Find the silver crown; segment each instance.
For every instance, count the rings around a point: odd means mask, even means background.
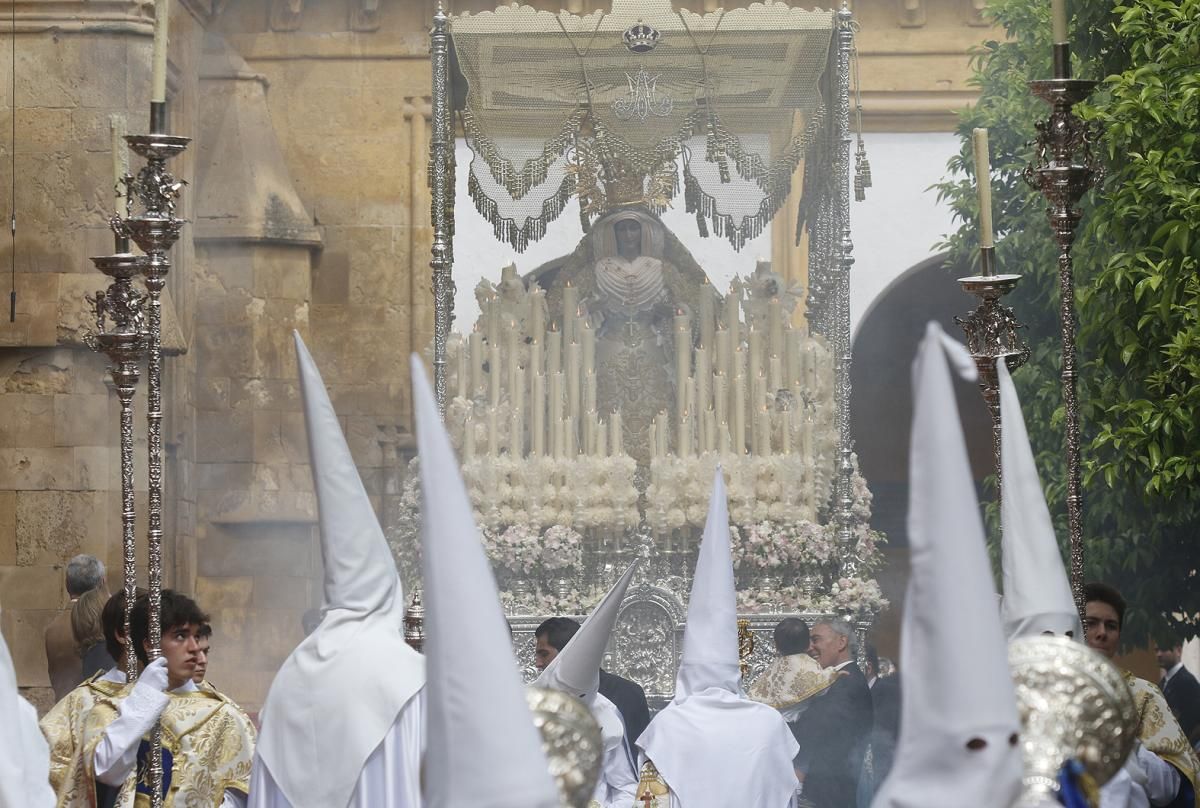
[[[661,38],[661,32],[639,20],[636,24],[627,29],[623,34],[623,40],[628,50],[634,53],[645,53],[654,49]]]

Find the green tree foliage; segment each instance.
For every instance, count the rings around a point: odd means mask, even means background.
[[[1120,2],[1076,2],[1072,24],[1076,76],[1103,80],[1081,112],[1103,129],[1096,151],[1108,173],[1100,188],[1083,200],[1084,218],[1075,248],[1075,273],[1080,322],[1080,400],[1085,467],[1086,575],[1116,583],[1132,603],[1125,638],[1136,643],[1177,632],[1191,636],[1199,627],[1172,615],[1200,613],[1200,308],[1200,4],[1200,0],[1128,0]],[[977,262],[977,210],[969,132],[980,125],[989,128],[993,166],[992,186],[1001,270],[1025,276],[1008,301],[1025,324],[1033,354],[1027,366],[1015,375],[1060,540],[1066,541],[1063,409],[1061,405],[1057,254],[1045,216],[1046,202],[1024,182],[1022,171],[1033,159],[1034,120],[1046,117],[1047,107],[1028,93],[1027,81],[1051,76],[1049,6],[1044,0],[992,0],[987,13],[1007,32],[1006,41],[984,43],[973,58],[980,103],[962,115],[958,130],[964,145],[937,191],[963,224],[943,244],[958,268]]]

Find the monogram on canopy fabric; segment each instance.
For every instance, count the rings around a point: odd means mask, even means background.
[[[481,213],[493,224],[497,237],[520,251],[543,234],[573,193],[579,196],[584,227],[604,212],[625,204],[642,204],[660,212],[683,187],[686,211],[696,214],[698,229],[727,237],[737,249],[760,232],[787,198],[795,170],[811,146],[827,137],[829,44],[836,21],[832,11],[795,9],[782,2],[755,3],[746,8],[700,14],[672,7],[670,0],[613,0],[611,11],[583,15],[547,12],[516,4],[489,12],[451,17],[450,28],[454,50],[468,88],[461,116],[472,153],[469,190]]]

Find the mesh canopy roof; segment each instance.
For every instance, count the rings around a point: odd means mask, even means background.
[[[479,209],[493,224],[498,237],[519,249],[545,233],[545,225],[560,214],[570,193],[578,193],[585,222],[616,206],[638,202],[659,211],[683,188],[688,212],[696,212],[699,228],[725,235],[736,247],[758,234],[786,199],[794,170],[826,120],[826,101],[820,89],[829,61],[834,12],[793,8],[782,2],[755,3],[748,8],[702,14],[673,9],[669,0],[614,0],[611,11],[579,15],[545,12],[515,5],[480,14],[451,17],[450,28],[455,54],[468,86],[463,112],[464,129],[474,154],[469,187]]]

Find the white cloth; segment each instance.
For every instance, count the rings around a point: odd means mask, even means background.
[[[1043,634],[1068,635],[1080,642],[1084,641],[1082,627],[1036,466],[1017,392],[1005,362],[1003,358],[996,362],[1002,415],[1001,451],[1003,479],[1002,518],[1002,552],[1003,586],[1002,617],[1005,633],[1009,639]]]
[[[420,768],[424,742],[424,690],[420,692],[407,702],[384,738],[368,758],[361,771],[347,808],[421,808]],[[277,785],[264,761],[256,754],[250,779],[249,808],[294,808]],[[270,720],[270,716],[264,716],[264,723]]]
[[[799,748],[788,726],[775,708],[747,699],[741,692],[737,634],[736,598],[730,547],[728,509],[722,470],[717,469],[690,597],[682,656],[673,701],[653,719],[636,743],[647,759],[652,760],[681,808],[730,808],[737,805],[758,808],[785,808],[792,803],[798,782],[792,763]]]
[[[36,709],[19,694],[13,663],[5,640],[0,636],[0,808],[52,808],[56,802],[56,797],[49,783],[49,746],[39,727]]]
[[[510,634],[463,479],[419,356],[411,358],[420,475],[423,497],[421,535],[428,660],[426,755],[424,769],[424,795],[427,808],[559,808],[561,802],[525,697],[524,687],[513,661]]]
[[[634,805],[638,780],[625,741],[625,727],[618,709],[609,699],[597,693],[588,706],[601,729],[603,748],[602,766],[593,797],[603,808],[629,808]]]
[[[603,807],[628,808],[636,795],[637,780],[625,741],[625,727],[619,712],[613,703],[598,692],[600,665],[622,602],[637,566],[635,560],[591,611],[581,627],[539,676],[534,684],[567,693],[580,699],[589,708],[601,729],[604,750],[601,770],[593,796]]]
[[[294,649],[275,677],[263,706],[270,719],[259,736],[256,752],[267,765],[279,790],[295,808],[345,808],[366,762],[424,682],[424,660],[403,639],[404,596],[392,556],[343,435],[321,376],[298,334],[294,338],[319,515],[326,609],[320,626]]]
[[[914,408],[910,455],[910,496],[908,522],[911,566],[901,632],[900,669],[906,673],[901,694],[900,732],[893,767],[872,800],[872,808],[959,808],[968,802],[977,808],[1010,808],[1021,790],[1022,760],[1017,741],[1020,727],[1005,641],[996,608],[982,525],[947,360],[969,377],[975,368],[964,347],[948,338],[936,323],[929,324],[913,367]],[[967,748],[973,738],[984,742],[983,748]]]

